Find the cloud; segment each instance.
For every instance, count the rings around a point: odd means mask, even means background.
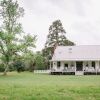
[[[53,21],[57,19],[61,19],[62,22],[65,29],[67,33],[66,36],[77,44],[96,44],[100,44],[100,27],[99,29],[100,23],[100,12],[99,14],[100,5],[99,7],[100,1],[98,0],[19,0],[20,5],[24,7],[25,11],[25,16],[22,21],[24,29],[27,33],[37,34],[38,36],[37,49],[35,50],[41,50],[44,46],[45,40],[46,42],[46,37],[48,33],[49,25],[51,25]]]

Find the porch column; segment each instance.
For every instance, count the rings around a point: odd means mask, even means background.
[[[99,65],[98,69],[100,70],[100,62],[99,60]]]
[[[71,62],[68,62],[68,68],[70,68],[71,64]]]
[[[83,60],[83,73],[85,70],[85,62]]]
[[[49,68],[51,71],[51,60],[50,63],[50,68]]]
[[[53,62],[53,69],[57,69],[57,62],[55,62],[57,61]]]
[[[92,62],[90,61],[88,61],[89,68],[92,67]]]
[[[64,68],[64,63],[65,62],[61,61],[61,70],[65,69]]]
[[[95,67],[96,73],[97,75],[97,71],[99,68],[99,61],[95,61]]]
[[[76,60],[75,62],[75,75],[76,73]]]

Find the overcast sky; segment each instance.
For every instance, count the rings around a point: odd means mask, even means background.
[[[48,32],[48,29],[52,22],[58,19],[60,19],[62,22],[63,26],[67,33],[67,35],[66,33],[67,38],[76,43],[76,45],[100,45],[100,0],[18,0],[21,7],[22,6],[25,10],[25,15],[23,19],[22,20],[23,27],[25,32],[27,33],[36,34],[38,37],[37,46],[36,50],[41,50],[44,46]]]

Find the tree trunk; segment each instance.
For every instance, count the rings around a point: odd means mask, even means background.
[[[7,62],[4,73],[3,74],[5,77],[7,74],[8,68],[9,68],[8,64]]]

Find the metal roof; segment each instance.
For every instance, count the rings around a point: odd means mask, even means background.
[[[54,54],[51,61],[76,61],[91,60],[100,60],[100,45],[80,45],[78,46],[57,46],[54,52]]]

